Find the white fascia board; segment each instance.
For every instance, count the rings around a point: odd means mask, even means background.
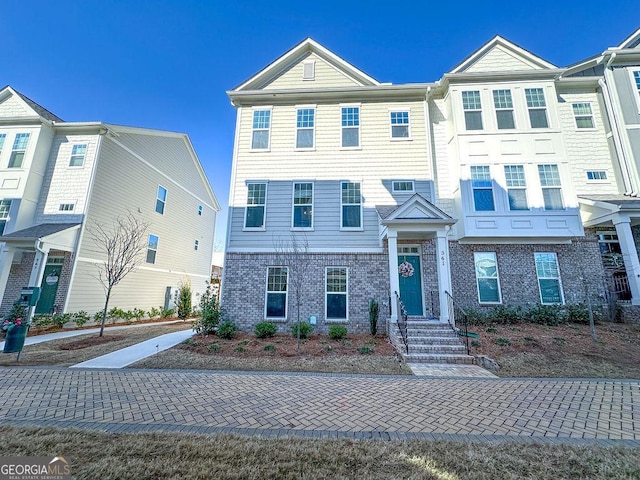
[[[319,247],[309,247],[306,253],[333,253],[331,254],[339,253],[350,254],[367,253],[383,253],[383,248],[379,247],[365,248],[353,248],[337,247],[333,248]],[[269,248],[259,247],[227,247],[225,249],[225,253],[276,253],[276,251],[273,247]]]

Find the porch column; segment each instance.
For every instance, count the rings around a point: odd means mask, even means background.
[[[395,291],[399,293],[398,262],[397,239],[397,231],[389,231],[387,235],[388,247],[389,272],[390,276],[391,320],[392,323],[396,323],[398,319],[397,303]]]
[[[440,313],[440,321],[444,323],[449,322],[449,316],[448,299],[445,292],[451,293],[451,286],[450,263],[448,240],[447,235],[450,227],[446,227],[446,230],[437,230],[436,246],[438,282]]]
[[[6,288],[14,256],[17,251],[13,248],[9,247],[3,243],[0,249],[0,305],[4,297]],[[11,302],[13,302],[17,299],[11,299]]]
[[[620,246],[622,251],[623,259],[628,279],[632,297],[631,301],[633,305],[640,305],[640,262],[632,232],[630,222],[630,218],[618,215],[616,215],[613,220]]]

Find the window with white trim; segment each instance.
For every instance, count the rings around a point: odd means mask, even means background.
[[[634,70],[633,72],[632,70],[633,79],[635,83],[635,87],[637,92],[639,103],[640,101],[640,70]]]
[[[564,209],[559,171],[557,165],[538,165],[539,178],[542,189],[544,205],[545,210],[560,210]]]
[[[348,271],[347,267],[326,267],[326,311],[325,309],[326,320],[348,320]]]
[[[148,240],[148,245],[146,257],[146,263],[155,264],[158,246],[159,241],[159,237],[150,233]]]
[[[501,303],[501,295],[496,252],[474,252],[474,259],[479,303]]]
[[[514,112],[511,91],[508,89],[502,89],[500,90],[493,90],[493,94],[494,104],[498,129],[515,129]]]
[[[20,133],[16,135],[13,146],[8,166],[8,168],[22,168],[24,158],[30,135],[29,133]]]
[[[267,267],[267,283],[265,303],[265,318],[286,319],[287,308],[288,276],[288,271],[287,267]]]
[[[251,228],[262,229],[265,227],[266,193],[267,187],[266,183],[252,183],[247,185],[248,190],[247,203],[245,215],[245,228]]]
[[[0,200],[0,235],[3,235],[7,223],[9,219],[9,215],[11,206],[11,200]]]
[[[524,168],[522,165],[505,165],[504,167],[508,198],[509,206],[509,210],[529,210],[527,199],[526,188],[526,182]]]
[[[167,190],[163,187],[162,186],[158,186],[157,193],[157,197],[156,202],[155,211],[160,214],[163,214],[166,202],[167,194]]]
[[[466,130],[483,130],[482,113],[480,91],[462,91],[462,98]]]
[[[361,188],[360,183],[354,182],[341,182],[341,227],[345,229],[351,228],[358,229],[362,228],[362,209]]]
[[[75,206],[75,204],[73,203],[63,203],[59,205],[59,211],[64,212],[69,212],[74,210]]]
[[[410,122],[409,111],[390,111],[391,135],[392,138],[406,139],[410,138]]]
[[[471,166],[471,178],[474,207],[475,211],[494,211],[495,207],[493,193],[493,182],[491,178],[490,169],[489,165],[484,165],[480,166]]]
[[[414,193],[415,189],[413,181],[404,180],[392,181],[392,189],[393,193]]]
[[[303,183],[294,183],[293,200],[293,220],[292,227],[295,229],[311,229],[313,226],[313,183],[309,182]]]
[[[529,88],[525,90],[525,94],[528,110],[531,128],[548,128],[548,122],[546,108],[546,103],[543,88]]]
[[[592,112],[591,103],[585,102],[587,103],[573,103],[572,107],[577,129],[590,129],[595,128],[594,116]]]
[[[541,302],[543,304],[563,304],[564,302],[560,275],[556,253],[535,253],[534,255]]]
[[[0,134],[0,155],[2,151],[2,149],[3,149],[6,137],[6,134]]]
[[[296,148],[301,149],[309,148],[309,149],[314,147],[315,128],[315,108],[297,108],[296,133]]]
[[[587,171],[586,174],[587,176],[587,180],[592,181],[602,181],[607,180],[607,172],[603,170],[600,170],[596,171]]]
[[[360,108],[357,106],[341,107],[342,147],[346,148],[351,147],[360,147],[360,116],[359,118]]]
[[[69,165],[71,167],[79,167],[83,166],[85,160],[87,149],[87,144],[77,144],[73,145]]]
[[[252,137],[251,150],[265,150],[269,149],[270,128],[271,122],[271,110],[269,109],[253,110]]]

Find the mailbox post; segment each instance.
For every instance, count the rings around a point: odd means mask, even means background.
[[[20,297],[17,303],[22,306],[27,308],[27,314],[25,319],[23,325],[13,327],[7,334],[3,351],[5,353],[17,353],[17,361],[19,361],[21,352],[23,348],[35,307],[38,301],[40,294],[40,287],[24,287],[21,292]]]

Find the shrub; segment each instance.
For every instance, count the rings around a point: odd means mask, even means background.
[[[193,330],[202,335],[203,335],[215,332],[220,322],[224,320],[224,312],[219,306],[219,305],[209,283],[200,298],[200,307],[201,317],[193,323]]]
[[[191,284],[188,278],[185,281],[180,283],[179,288],[177,308],[177,312],[178,318],[184,321],[191,314],[192,306],[191,301],[192,297],[192,293]]]
[[[474,341],[471,341],[471,347],[478,348],[480,348],[482,343],[476,340],[472,340]]]
[[[494,340],[494,343],[500,346],[509,346],[511,343],[509,339],[503,338],[498,338]]]
[[[63,314],[54,314],[52,317],[52,323],[56,326],[60,328],[64,327],[64,325],[70,321],[71,321],[71,314],[67,313]]]
[[[255,325],[254,332],[257,338],[262,338],[273,337],[277,331],[277,327],[273,322],[261,322]]]
[[[142,319],[145,315],[145,311],[141,309],[135,308],[134,308],[132,312],[133,319],[134,317],[136,321],[141,321]]]
[[[328,334],[329,338],[336,340],[339,340],[345,338],[347,334],[347,328],[341,325],[331,325],[329,328]]]
[[[367,346],[363,346],[359,348],[358,347],[358,352],[363,355],[369,355],[374,353],[374,352],[373,348]]]
[[[90,315],[85,311],[81,310],[81,311],[74,313],[72,316],[74,323],[79,327],[81,327],[85,325],[90,319]]]
[[[53,323],[53,317],[52,315],[44,314],[39,314],[34,316],[32,322],[34,326],[39,327],[43,327],[54,324]]]
[[[300,338],[304,339],[308,338],[313,330],[313,328],[310,324],[305,322],[301,322],[300,324],[296,323],[291,327],[292,336],[298,338],[298,324],[299,326],[299,334]]]
[[[272,352],[276,350],[276,347],[274,345],[270,344],[264,346],[264,351],[267,351]]]
[[[223,321],[219,326],[217,332],[218,336],[225,339],[232,339],[236,337],[237,327],[234,322],[230,321]]]
[[[161,310],[155,307],[153,307],[148,311],[148,315],[150,319],[153,319],[160,316],[161,312]]]
[[[554,326],[562,323],[566,323],[568,319],[567,311],[561,305],[548,305],[538,304],[530,309],[528,313],[529,320],[533,323],[544,325],[549,325]]]
[[[521,306],[513,306],[497,305],[487,316],[494,322],[500,324],[513,324],[520,323],[524,320],[525,316],[523,313]]]
[[[374,337],[377,333],[377,325],[379,314],[379,306],[378,302],[373,299],[371,299],[369,303],[369,314],[370,332]]]
[[[486,313],[480,310],[469,308],[465,308],[465,312],[467,316],[467,321],[469,325],[485,325],[490,323],[489,319]]]
[[[217,352],[221,350],[221,348],[218,344],[214,343],[213,342],[208,348],[209,351],[213,352]]]
[[[112,323],[115,323],[116,319],[124,319],[126,315],[126,312],[125,312],[121,309],[117,307],[113,307],[108,311],[107,315],[112,321]]]
[[[161,311],[161,318],[170,318],[174,316],[175,310],[173,309],[168,309],[162,308]]]

